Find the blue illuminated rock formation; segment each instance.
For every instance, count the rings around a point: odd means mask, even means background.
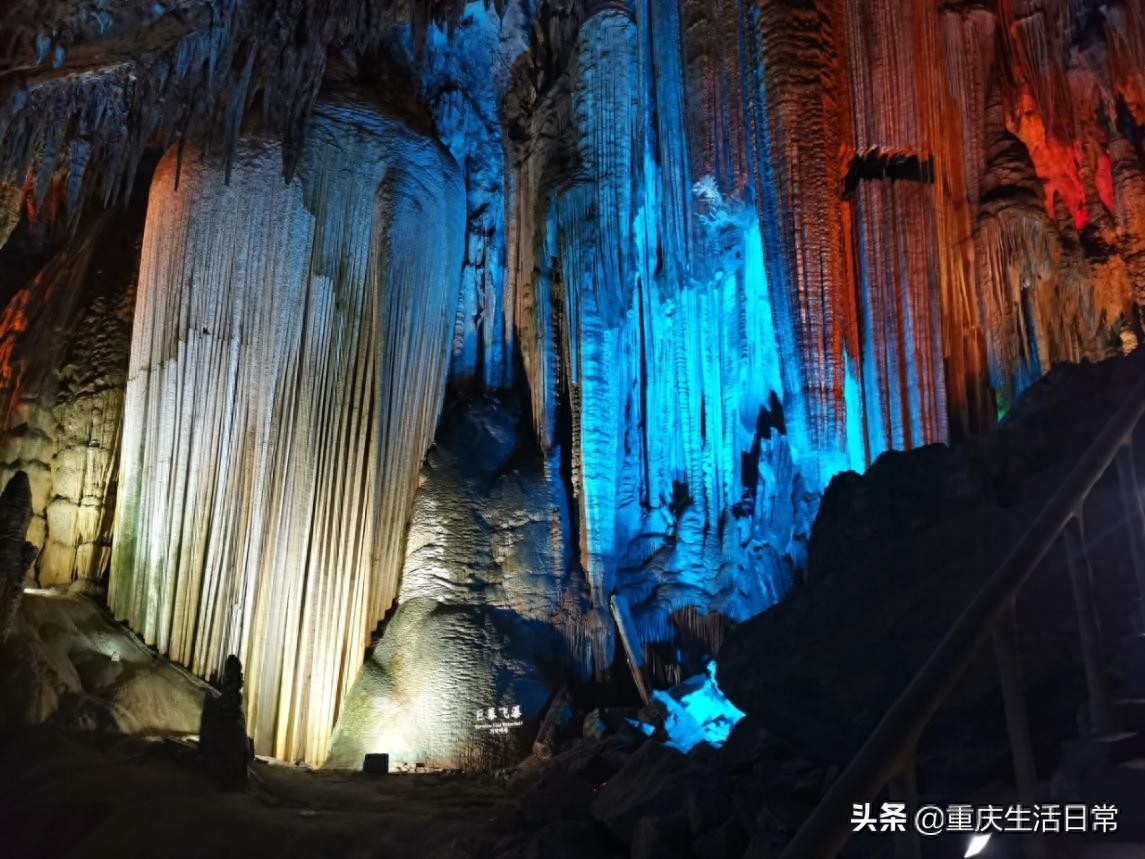
[[[1145,279],[1145,24],[1125,0],[1102,4],[896,0],[650,0],[598,4],[564,0],[346,0],[273,4],[204,0],[196,14],[125,0],[93,21],[50,0],[20,0],[0,15],[0,181],[0,242],[25,242],[37,219],[65,222],[122,198],[153,151],[182,140],[154,176],[127,393],[116,532],[89,513],[82,529],[60,514],[53,578],[96,577],[114,535],[111,604],[162,649],[207,675],[236,649],[248,670],[250,715],[261,749],[319,761],[372,629],[397,602],[422,620],[393,627],[436,635],[439,607],[463,607],[465,630],[486,629],[485,620],[550,623],[572,674],[599,677],[618,664],[611,600],[626,604],[657,684],[717,650],[725,628],[779,601],[800,573],[821,491],[835,473],[865,469],[878,454],[978,432],[1056,361],[1106,355],[1137,344]],[[536,457],[527,476],[463,474],[464,443],[444,424],[420,490],[416,479],[446,395],[451,409],[485,416],[485,394],[527,403],[514,443]],[[14,300],[0,318],[0,381],[55,369],[28,344],[38,330],[63,329],[53,309],[28,316]],[[62,448],[46,404],[6,413],[5,468]],[[83,491],[85,507],[100,511],[117,490],[107,464],[120,427],[111,419],[91,438],[105,476]],[[376,95],[402,123],[318,99],[344,85]],[[264,323],[256,343],[224,333],[245,319]],[[50,294],[48,270],[35,288],[14,284],[21,301]],[[477,439],[501,418],[474,429],[472,458],[491,453]],[[173,190],[179,151],[186,190]],[[84,261],[70,244],[59,266]],[[26,403],[7,382],[4,402]]]
[[[717,747],[724,743],[735,726],[744,715],[723,693],[716,680],[716,664],[713,660],[707,667],[705,673],[688,679],[667,691],[657,690],[652,696],[667,711],[664,727],[669,738],[667,744],[686,753],[702,742]]]
[[[524,367],[533,396],[534,420],[543,445],[551,446],[565,431],[573,452],[571,471],[580,524],[581,558],[598,613],[615,591],[627,598],[646,640],[672,640],[671,613],[688,606],[701,606],[739,620],[776,601],[789,583],[822,480],[840,468],[864,466],[861,443],[847,448],[845,414],[825,446],[822,423],[810,418],[807,392],[794,338],[806,336],[786,299],[774,300],[788,285],[768,278],[783,267],[765,265],[765,235],[776,235],[733,178],[722,185],[713,174],[696,175],[690,166],[678,14],[672,4],[641,5],[634,17],[614,8],[599,12],[582,23],[564,76],[538,97],[526,148],[516,158],[514,189],[533,198],[514,208],[522,215],[511,228],[510,273]],[[598,666],[611,662],[611,643],[605,636],[592,657]],[[569,127],[571,139],[546,136],[549,127]],[[723,118],[709,113],[705,121],[718,128]]]

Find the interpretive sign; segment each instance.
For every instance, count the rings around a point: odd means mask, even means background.
[[[511,729],[520,727],[524,725],[520,705],[515,705],[511,707],[489,707],[476,710],[476,720],[475,729],[481,731],[487,731],[493,734],[507,734]]]

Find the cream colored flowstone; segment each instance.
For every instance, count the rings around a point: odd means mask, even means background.
[[[176,187],[176,156],[169,152],[154,176],[145,231],[128,379],[109,600],[113,609],[157,648],[205,677],[219,671],[228,653],[238,653],[246,668],[248,725],[259,752],[321,764],[342,697],[362,663],[368,635],[395,595],[419,465],[431,441],[444,394],[450,336],[457,306],[464,225],[464,194],[456,164],[441,148],[364,105],[319,105],[297,175],[286,185],[278,144],[260,139],[240,142],[228,186],[221,161],[186,151]]]

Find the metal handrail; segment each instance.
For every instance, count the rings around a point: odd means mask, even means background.
[[[1145,413],[1145,377],[1129,392],[1129,401],[1121,406],[1037,515],[1030,527],[961,615],[846,768],[835,781],[782,854],[785,859],[820,859],[837,855],[850,838],[852,804],[873,801],[889,781],[902,774],[913,780],[914,755],[918,740],[929,721],[958,682],[977,652],[991,637],[1000,618],[1006,614],[1021,587],[1072,520],[1080,517],[1082,504],[1122,449],[1130,444],[1132,434]]]

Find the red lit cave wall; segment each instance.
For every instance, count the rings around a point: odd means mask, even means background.
[[[784,218],[768,269],[789,282],[787,297],[802,322],[799,364],[806,375],[830,379],[843,342],[862,351],[865,441],[870,456],[888,447],[910,446],[988,426],[1018,391],[1058,360],[1101,357],[1133,343],[1142,276],[1141,98],[1145,17],[1127,4],[1001,1],[994,12],[977,3],[821,1],[814,4],[757,1],[747,12],[756,23],[765,109],[763,175],[771,163],[775,212]],[[813,384],[832,402],[831,415],[843,415],[839,384]]]

